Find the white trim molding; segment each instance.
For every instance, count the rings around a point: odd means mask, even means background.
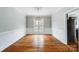
[[[16,29],[18,30],[14,30],[6,32],[1,32],[0,35],[0,51],[2,51],[15,42],[20,39],[25,35],[26,35],[26,29]]]

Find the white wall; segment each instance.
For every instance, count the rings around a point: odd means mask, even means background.
[[[26,29],[16,29],[18,30],[13,30],[5,32],[0,32],[0,51],[2,51],[9,46],[15,42],[23,37],[26,33],[26,30],[25,32]]]
[[[26,20],[24,15],[18,12],[15,8],[7,7],[0,7],[0,51],[4,50],[6,48],[13,43],[23,37],[26,33],[26,23],[25,25]]]
[[[73,8],[71,7],[67,8],[66,6],[65,8],[61,8],[58,12],[53,15],[52,24],[53,22],[52,26],[52,30],[53,30],[52,34],[58,39],[65,44],[67,44],[67,36],[66,29],[66,25],[65,12],[66,12],[71,9]]]
[[[9,7],[0,7],[0,32],[9,31],[10,30],[14,30],[18,28],[24,28],[25,26],[25,16],[17,11],[15,8]]]

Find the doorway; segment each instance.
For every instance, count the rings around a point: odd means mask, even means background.
[[[68,17],[67,24],[67,35],[68,39],[67,37],[68,41],[67,39],[68,44],[72,43],[76,43],[76,42],[78,38],[77,30],[76,25],[77,21],[76,23],[76,17]]]
[[[38,19],[34,19],[33,23],[34,22],[33,28],[34,26],[34,32],[36,33],[40,33],[44,32],[44,20],[42,19],[36,18]]]
[[[67,14],[67,44],[73,48],[75,50],[73,51],[78,51],[78,16],[74,16],[70,15]]]

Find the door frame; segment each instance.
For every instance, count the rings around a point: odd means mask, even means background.
[[[79,8],[73,8],[69,10],[68,10],[64,13],[65,25],[65,38],[67,42],[67,38],[68,38],[67,35],[67,21],[68,15],[67,14],[72,12],[76,10],[79,10]],[[77,26],[79,27],[79,25]],[[77,29],[79,30],[79,28]],[[69,43],[67,43],[67,44],[68,44]]]

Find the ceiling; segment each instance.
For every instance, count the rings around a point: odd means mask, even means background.
[[[52,15],[57,12],[57,11],[61,9],[61,7],[15,7],[16,10],[24,14],[25,15]]]

